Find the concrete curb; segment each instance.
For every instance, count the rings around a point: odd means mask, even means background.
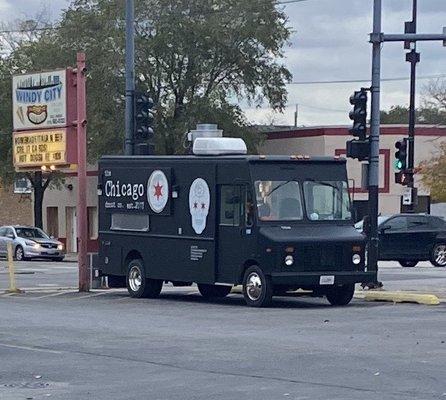
[[[368,291],[359,296],[359,293],[355,293],[355,298],[361,298],[367,301],[387,301],[397,303],[401,303],[405,302],[421,304],[428,305],[439,305],[441,300],[435,295],[431,294],[413,293],[396,291],[392,292],[388,291]]]

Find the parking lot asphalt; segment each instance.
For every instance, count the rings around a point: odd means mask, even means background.
[[[20,295],[0,294],[0,400],[35,399],[269,399],[446,399],[446,303],[431,307],[411,304],[371,303],[355,298],[349,307],[331,307],[324,299],[306,298],[277,298],[270,309],[253,309],[245,306],[241,295],[231,294],[228,298],[211,301],[203,299],[194,288],[176,288],[167,286],[159,299],[130,299],[125,290],[115,289],[80,294],[73,290],[58,290],[49,283],[70,287],[77,282],[76,265],[68,263],[34,263],[18,264],[18,270],[33,270],[41,268],[40,273],[18,275],[19,285],[37,288]],[[404,285],[413,281],[431,288],[444,284],[446,271],[425,266],[408,271],[393,265],[382,265],[384,285]],[[3,272],[0,287],[6,286]]]

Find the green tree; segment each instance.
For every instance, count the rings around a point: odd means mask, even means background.
[[[292,75],[279,61],[290,34],[285,14],[277,8],[275,0],[141,0],[136,2],[136,82],[138,90],[147,91],[156,102],[156,138],[157,152],[161,154],[184,153],[184,134],[199,122],[218,123],[228,136],[240,136],[245,138],[251,151],[255,151],[263,137],[250,126],[237,102],[242,99],[255,106],[266,102],[275,110],[283,110],[287,100],[286,83]],[[122,152],[124,132],[124,65],[125,23],[124,2],[111,2],[107,0],[74,0],[63,14],[61,20],[54,29],[43,31],[31,39],[21,41],[5,59],[1,85],[10,86],[10,76],[14,73],[64,67],[73,64],[78,51],[84,51],[87,56],[88,73],[87,90],[88,148],[89,161],[94,161],[102,154]],[[7,151],[7,166],[2,166],[1,177],[11,174],[11,154]],[[0,105],[0,114],[10,114],[10,99]],[[0,129],[5,132],[11,132],[11,125],[9,121],[1,121]]]
[[[438,155],[420,164],[422,176],[422,181],[424,185],[430,189],[431,198],[435,202],[446,202],[446,142],[443,142],[440,146]]]

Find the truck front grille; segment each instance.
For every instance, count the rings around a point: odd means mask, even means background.
[[[319,245],[311,245],[303,246],[297,255],[297,259],[299,259],[301,268],[305,271],[332,271],[349,269],[349,263],[346,263],[343,246],[327,244],[323,244]]]

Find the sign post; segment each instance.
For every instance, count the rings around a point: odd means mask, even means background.
[[[84,53],[77,53],[77,69],[67,68],[58,70],[17,75],[13,77],[13,158],[16,171],[49,171],[62,170],[76,164],[78,180],[77,209],[78,254],[79,276],[79,292],[89,291],[91,279],[87,262],[87,248],[88,232],[86,195],[87,191],[86,160],[86,66]]]
[[[78,166],[77,170],[78,180],[77,207],[78,251],[79,283],[79,292],[87,292],[90,288],[90,275],[87,263],[87,244],[88,236],[87,213],[87,201],[86,197],[87,189],[86,160],[86,127],[87,123],[86,114],[86,79],[85,74],[86,70],[85,53],[77,53],[76,83],[77,89],[77,118],[76,122],[77,128],[77,150]]]

